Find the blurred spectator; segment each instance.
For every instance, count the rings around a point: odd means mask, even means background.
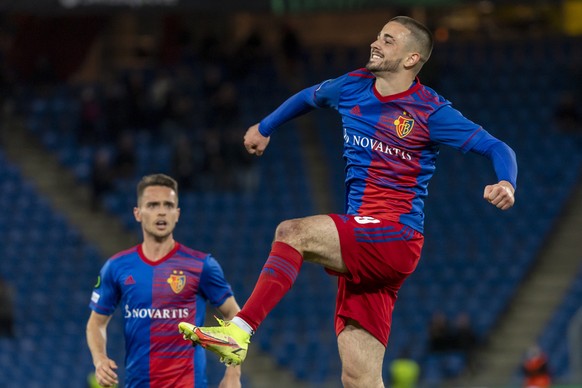
[[[94,87],[88,86],[82,89],[81,96],[80,122],[79,135],[79,140],[81,144],[96,144],[101,142],[106,143],[112,140],[106,130],[106,126],[104,122],[103,110]]]
[[[457,315],[455,320],[451,335],[451,344],[453,349],[462,352],[466,356],[467,364],[471,372],[475,370],[474,359],[474,352],[478,342],[478,338],[473,328],[470,315],[466,312],[462,312]]]
[[[233,127],[239,127],[240,108],[238,95],[238,91],[234,83],[230,82],[222,82],[221,84],[212,96],[210,96],[210,104],[207,123],[210,128],[217,128],[220,132],[224,132]]]
[[[263,38],[261,32],[257,29],[253,29],[236,51],[229,62],[232,75],[237,79],[248,77],[252,72],[257,70],[266,60],[265,50]]]
[[[197,174],[194,155],[194,150],[191,142],[188,136],[182,133],[176,140],[172,154],[172,175],[178,183],[180,190],[191,190],[194,186],[194,179]]]
[[[581,114],[574,94],[570,93],[564,93],[561,98],[554,112],[553,120],[557,130],[566,133],[582,133],[582,114]]]
[[[14,293],[12,288],[5,280],[0,278],[0,336],[14,338],[14,312],[13,308],[14,302]]]
[[[522,365],[522,370],[524,378],[524,388],[547,388],[551,386],[551,380],[548,362],[546,355],[539,346],[532,346],[526,353],[526,355]]]
[[[228,175],[225,173],[226,169],[225,159],[223,156],[223,145],[221,135],[216,131],[209,130],[205,133],[204,140],[204,153],[205,159],[203,171],[204,175],[208,178],[207,185],[209,185],[203,189],[207,190],[223,190],[228,188]]]
[[[391,388],[415,388],[419,382],[420,370],[419,364],[410,356],[408,349],[404,348],[397,359],[395,359],[390,363]]]
[[[149,92],[150,103],[152,110],[152,123],[158,128],[168,116],[169,117],[171,111],[174,85],[171,75],[167,70],[159,70],[156,75],[156,76],[151,85]]]
[[[287,82],[290,89],[297,89],[302,81],[301,77],[303,73],[303,45],[296,30],[289,24],[286,23],[281,26],[281,36],[280,40],[281,56],[279,76]]]
[[[110,154],[108,150],[104,148],[99,148],[95,153],[93,159],[91,175],[91,208],[95,211],[100,209],[104,195],[113,189],[114,172],[113,174]]]
[[[231,173],[231,184],[232,188],[247,194],[254,193],[259,185],[260,177],[255,157],[247,152],[240,140],[241,136],[237,127],[232,127],[223,135],[223,142],[224,154],[229,155],[227,161],[228,165],[228,169]]]
[[[134,175],[136,170],[137,159],[134,141],[134,137],[133,132],[125,131],[120,137],[117,143],[115,157],[113,165],[115,173],[115,178],[124,179],[129,179],[135,176]]]
[[[433,353],[445,352],[453,349],[452,343],[451,328],[448,319],[444,313],[438,311],[433,314],[429,327],[429,350]]]
[[[140,71],[131,71],[127,76],[125,84],[127,103],[129,127],[130,126],[132,130],[146,128],[147,124],[147,120],[146,117],[148,109],[147,104],[147,95],[144,77]]]
[[[128,104],[129,106],[127,91],[122,81],[115,75],[107,75],[104,80],[103,107],[107,128],[111,133],[116,134],[120,133],[129,126]]]

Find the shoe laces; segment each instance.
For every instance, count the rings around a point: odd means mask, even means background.
[[[214,317],[222,328],[223,327],[229,326],[230,322],[225,320],[221,319],[215,315],[214,316]]]

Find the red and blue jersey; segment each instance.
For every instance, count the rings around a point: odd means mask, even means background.
[[[303,90],[290,98],[260,123],[259,130],[264,136],[270,136],[278,126],[293,118],[317,108],[331,108],[337,110],[342,117],[344,144],[343,156],[346,163],[346,213],[371,216],[403,223],[422,233],[424,224],[424,201],[428,192],[428,184],[435,171],[435,166],[440,144],[451,146],[464,152],[473,151],[491,158],[499,180],[509,180],[515,187],[517,168],[513,151],[505,144],[492,136],[480,126],[467,119],[444,98],[430,88],[423,85],[417,79],[408,90],[398,94],[386,96],[380,95],[375,87],[375,76],[365,69],[360,69]]]
[[[227,298],[233,295],[230,285],[226,282],[221,267],[211,255],[197,251],[176,243],[175,248],[159,261],[153,262],[145,258],[140,245],[112,256],[101,269],[99,280],[91,297],[90,308],[99,314],[111,315],[119,305],[123,314],[126,357],[125,387],[161,387],[202,388],[207,386],[205,350],[199,346],[195,347],[188,341],[184,341],[177,331],[178,323],[185,320],[199,326],[203,325],[207,302],[217,307],[223,304]]]

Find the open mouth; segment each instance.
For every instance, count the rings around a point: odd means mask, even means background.
[[[370,60],[382,60],[382,56],[376,53],[372,53],[370,57]]]

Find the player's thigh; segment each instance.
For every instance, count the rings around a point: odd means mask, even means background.
[[[337,337],[339,353],[342,363],[342,380],[345,386],[364,387],[383,387],[382,378],[382,367],[385,351],[385,347],[373,336],[353,321],[351,320]]]
[[[346,268],[342,259],[339,235],[335,224],[331,217],[327,215],[317,215],[303,218],[288,220],[281,223],[277,229],[275,239],[289,244],[301,252],[305,260],[322,265],[339,272],[346,272]]]

